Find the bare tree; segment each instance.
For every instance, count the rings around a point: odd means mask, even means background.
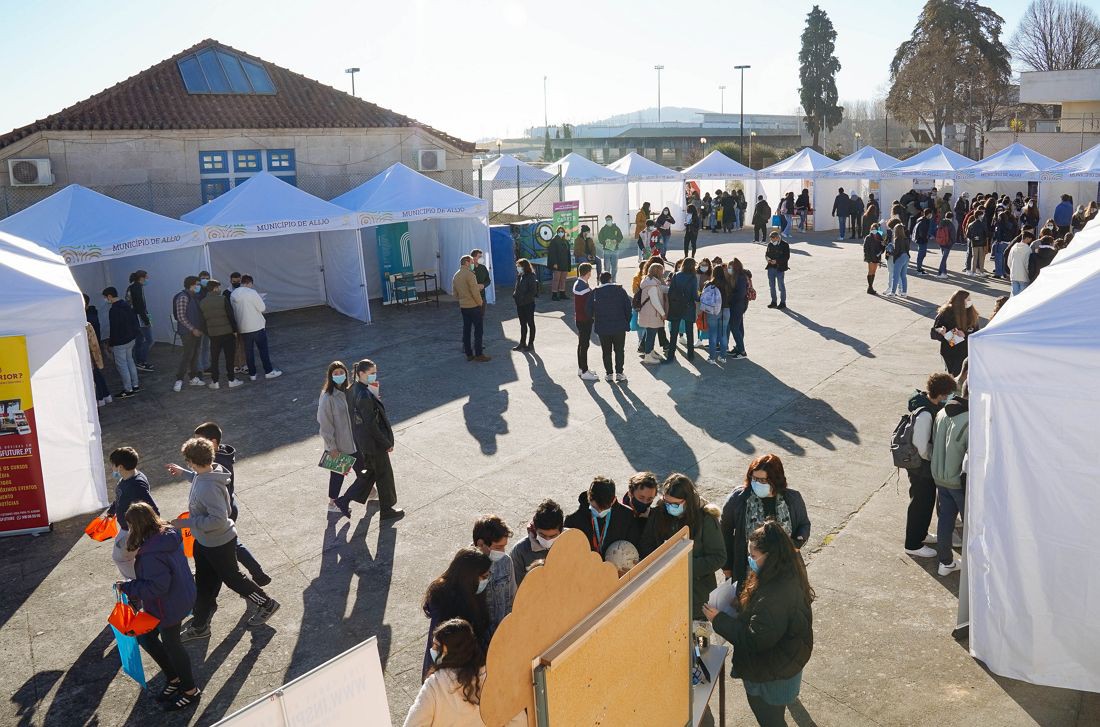
[[[1092,68],[1100,66],[1100,20],[1089,6],[1070,0],[1033,0],[1028,7],[1008,46],[1018,66],[1025,70],[1044,71],[1069,70]]]

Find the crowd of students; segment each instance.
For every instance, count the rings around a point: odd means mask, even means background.
[[[731,674],[743,680],[750,705],[762,725],[772,724],[798,696],[802,671],[812,652],[812,592],[799,551],[810,536],[810,523],[802,496],[788,485],[780,457],[771,453],[754,459],[722,507],[706,502],[688,476],[674,472],[661,481],[652,471],[632,474],[625,492],[620,492],[612,479],[597,475],[578,496],[578,509],[567,515],[554,499],[541,501],[515,543],[510,543],[514,531],[497,515],[482,515],[473,524],[469,544],[458,549],[445,571],[428,585],[422,606],[429,623],[422,668],[423,685],[405,723],[407,727],[460,724],[481,725],[477,710],[485,671],[485,657],[498,625],[511,611],[516,592],[531,571],[541,566],[564,531],[573,529],[583,533],[593,553],[616,565],[621,576],[685,526],[693,542],[691,600],[692,619],[713,621],[714,630],[734,645]],[[732,603],[734,615],[707,606],[718,585],[717,572],[734,582]]]

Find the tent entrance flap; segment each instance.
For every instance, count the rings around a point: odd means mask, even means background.
[[[326,304],[321,263],[319,233],[310,232],[278,236],[219,241],[210,244],[211,270],[213,277],[226,284],[232,271],[254,276],[256,289],[265,294],[267,311],[289,310]]]

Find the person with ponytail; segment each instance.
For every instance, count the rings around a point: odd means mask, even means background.
[[[733,648],[731,676],[742,679],[750,706],[760,726],[785,725],[784,714],[787,706],[798,698],[803,668],[809,660],[813,649],[812,602],[815,597],[802,559],[789,535],[776,520],[770,518],[749,535],[746,561],[749,573],[736,601],[737,613],[733,616],[705,604],[703,613],[713,624],[715,632],[727,640]]]

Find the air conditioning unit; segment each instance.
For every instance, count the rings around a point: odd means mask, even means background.
[[[7,163],[11,186],[48,186],[54,184],[54,178],[51,171],[51,159],[9,159]]]
[[[441,149],[418,150],[418,169],[422,172],[438,172],[446,170],[446,152]]]

